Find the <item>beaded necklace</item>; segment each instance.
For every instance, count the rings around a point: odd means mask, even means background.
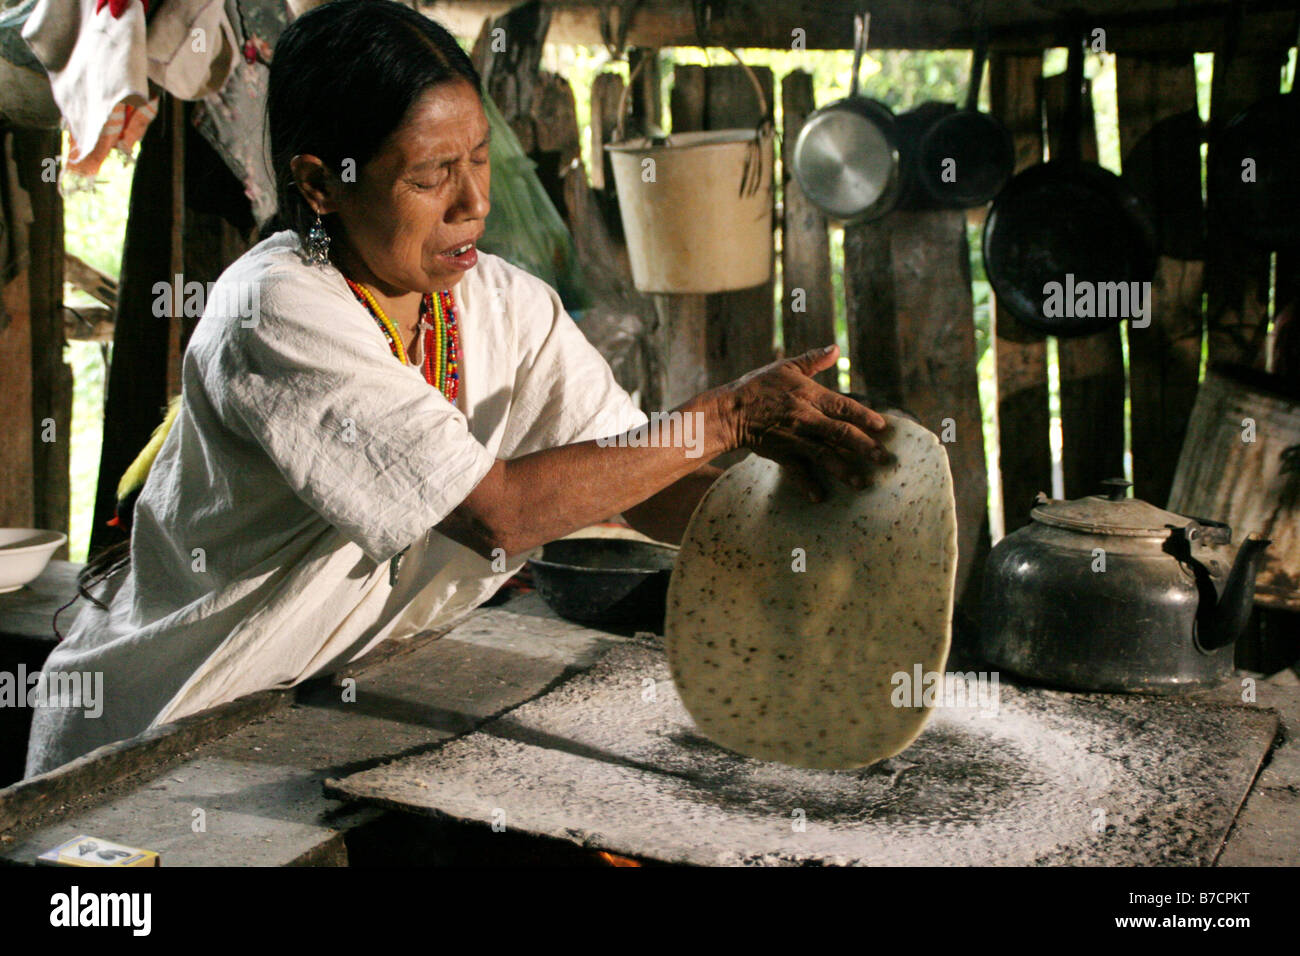
[[[450,403],[455,404],[459,389],[459,333],[454,299],[450,290],[444,290],[435,295],[427,293],[422,297],[420,313],[419,328],[424,330],[423,355],[423,374],[426,381],[441,391]],[[384,312],[370,290],[350,279],[344,279],[353,293],[372,315],[388,342],[393,355],[405,365],[410,363],[400,335],[395,325]]]
[[[422,297],[419,322],[419,328],[424,330],[423,355],[423,374],[426,382],[440,390],[451,404],[456,404],[459,388],[459,335],[454,299],[450,290],[444,290],[435,296],[427,293]],[[349,287],[360,302],[371,314],[388,342],[393,355],[404,365],[410,364],[400,335],[395,325],[366,287],[345,277]],[[396,587],[401,561],[408,548],[391,558],[389,578],[390,587]],[[431,314],[434,322],[427,321]]]

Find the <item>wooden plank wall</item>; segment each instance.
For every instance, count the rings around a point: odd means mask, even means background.
[[[853,391],[865,393],[876,407],[892,406],[905,410],[941,437],[949,456],[957,502],[958,550],[957,592],[959,616],[973,619],[979,598],[979,575],[972,572],[981,565],[988,548],[987,480],[976,365],[974,315],[965,213],[961,210],[895,211],[878,221],[845,227],[844,271]]]
[[[701,390],[724,383],[772,360],[775,322],[774,279],[754,288],[710,295],[655,295],[667,349],[665,361],[669,377],[668,406],[677,404]],[[671,103],[673,132],[752,127],[761,119],[755,91],[742,67],[735,65],[714,66],[680,65],[675,68]],[[768,68],[753,69],[770,105],[774,91],[773,76]]]
[[[811,74],[797,70],[785,75],[781,85],[782,105],[783,207],[781,260],[783,283],[781,306],[784,355],[789,358],[836,341],[830,262],[828,224],[825,216],[805,195],[791,171],[791,158],[798,135],[807,117],[815,108]],[[832,368],[817,374],[816,379],[827,388],[838,389],[838,369]]]
[[[1203,262],[1161,256],[1153,283],[1150,326],[1144,329],[1128,328],[1129,383],[1133,412],[1131,420],[1134,496],[1161,505],[1167,501],[1198,386],[1203,327],[1202,304]],[[1193,56],[1186,54],[1151,59],[1120,54],[1116,60],[1118,113],[1121,156],[1126,158],[1151,127],[1170,117],[1198,109]],[[1200,189],[1199,179],[1195,184],[1196,195]]]
[[[54,165],[61,155],[61,135],[58,130],[4,130],[0,145],[13,160],[15,176],[4,190],[17,203],[20,190],[30,207],[31,221],[23,234],[13,236],[22,265],[3,287],[4,318],[0,320],[0,371],[4,385],[0,406],[5,433],[0,441],[5,467],[0,477],[0,525],[67,531],[69,527],[72,372],[63,359],[63,206]],[[8,161],[0,154],[0,174],[9,177]],[[54,556],[67,558],[66,544]]]
[[[1010,533],[1028,522],[1031,506],[1038,491],[1052,492],[1052,461],[1049,437],[1050,419],[1046,336],[1020,326],[1009,316],[999,316],[996,299],[990,295],[995,339],[1000,444],[999,465],[1004,532]],[[1001,119],[1013,136],[1016,172],[1041,162],[1044,157],[1041,95],[1042,53],[1031,55],[996,54],[989,59],[991,112]]]
[[[1124,476],[1124,421],[1125,377],[1120,329],[1118,324],[1092,335],[1057,340],[1062,438],[1062,466],[1066,499],[1099,493],[1104,479]],[[1043,84],[1050,157],[1061,158],[1067,85],[1065,72],[1044,78]],[[1085,162],[1097,162],[1098,150],[1090,83],[1085,82],[1082,104],[1081,156]]]

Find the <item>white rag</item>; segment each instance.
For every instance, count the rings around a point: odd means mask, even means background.
[[[223,0],[166,0],[148,23],[143,5],[134,1],[116,18],[107,5],[96,12],[97,0],[39,0],[22,31],[22,36],[49,74],[53,95],[73,139],[69,167],[92,176],[113,145],[130,150],[155,112],[157,96],[149,81],[182,99],[196,100],[220,89],[236,63],[238,52],[233,30],[225,12]],[[143,110],[134,123],[129,110]]]

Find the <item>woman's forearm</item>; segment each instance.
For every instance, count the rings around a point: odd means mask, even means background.
[[[680,545],[691,516],[700,500],[724,470],[711,465],[704,465],[637,505],[623,512],[625,518],[634,529],[657,540]]]
[[[662,427],[660,441],[652,447],[601,446],[595,440],[544,450],[509,461],[498,461],[460,506],[437,527],[440,532],[490,559],[500,549],[512,556],[633,508],[701,468],[701,464],[730,450],[735,445],[724,392],[707,392],[675,410],[692,417],[692,444],[675,439]],[[676,501],[667,514],[648,522],[658,531],[679,536],[690,514],[686,500],[676,493],[667,497]],[[708,484],[700,482],[699,494]]]

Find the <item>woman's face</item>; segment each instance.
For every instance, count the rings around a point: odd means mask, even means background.
[[[332,191],[343,234],[334,236],[344,248],[338,250],[345,271],[358,271],[356,259],[370,275],[357,277],[377,285],[383,294],[393,296],[411,292],[435,292],[453,287],[477,261],[476,241],[482,236],[489,207],[490,169],[488,155],[489,126],[478,95],[470,83],[459,79],[428,88],[413,104],[403,122],[365,166],[356,171],[356,181]]]

